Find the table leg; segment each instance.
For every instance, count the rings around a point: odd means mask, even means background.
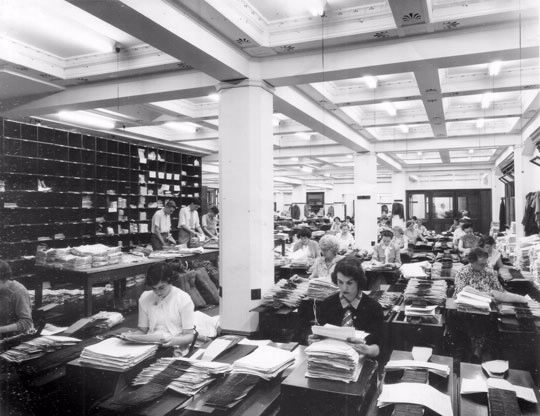
[[[84,288],[84,310],[85,316],[91,316],[92,314],[92,282],[89,278],[85,283]]]

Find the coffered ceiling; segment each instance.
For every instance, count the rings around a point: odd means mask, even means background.
[[[287,190],[294,184],[329,186],[338,183],[352,183],[354,153],[369,150],[377,153],[380,181],[387,181],[392,171],[434,171],[449,168],[464,175],[492,167],[509,146],[519,145],[539,123],[538,5],[536,0],[152,0],[0,0],[0,116],[60,125],[156,143],[204,155],[204,182],[210,186],[218,183],[219,102],[215,87],[219,82],[249,78],[263,79],[274,87],[274,153],[275,189]],[[77,121],[73,114],[83,114],[87,121]],[[99,128],[88,123],[103,120]]]

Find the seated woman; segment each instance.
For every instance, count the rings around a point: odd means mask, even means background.
[[[391,230],[383,230],[381,233],[381,241],[374,246],[372,261],[376,261],[388,265],[399,267],[401,266],[401,262],[399,250],[397,248],[392,242],[394,235]]]
[[[460,238],[458,242],[458,249],[461,255],[468,255],[470,251],[478,246],[480,238],[474,235],[473,228],[471,223],[465,223],[462,227],[464,234]]]
[[[408,240],[406,236],[405,236],[402,228],[398,226],[394,226],[392,229],[393,233],[393,237],[391,242],[394,244],[400,253],[407,253],[408,251]]]
[[[416,227],[419,232],[422,236],[424,236],[428,235],[428,231],[426,227],[423,224],[423,220],[421,219],[417,219],[416,222]]]
[[[350,216],[346,216],[345,220],[345,224],[347,224],[351,233],[354,233],[354,223],[352,222],[352,218]]]
[[[337,236],[337,237],[339,241],[339,251],[345,251],[349,250],[353,248],[355,244],[355,242],[354,238],[350,232],[349,226],[345,223],[341,223],[341,231]]]
[[[297,234],[298,240],[293,247],[293,252],[300,250],[304,251],[308,259],[308,263],[311,264],[320,256],[320,250],[319,246],[317,242],[311,239],[312,233],[309,228],[305,227],[300,229]]]
[[[180,347],[181,352],[186,352],[194,338],[194,305],[189,294],[172,285],[174,273],[170,265],[165,262],[161,262],[152,265],[148,268],[145,284],[153,289],[143,292],[139,299],[139,311],[138,324],[139,332],[145,334],[161,334],[161,341],[164,346]]]
[[[482,248],[487,252],[488,256],[488,266],[495,270],[499,269],[503,266],[501,253],[496,249],[496,243],[493,237],[489,236],[484,239]]]
[[[458,218],[454,218],[453,221],[453,223],[448,230],[448,232],[452,232],[453,233],[460,227],[459,220]]]
[[[417,230],[416,226],[416,222],[414,220],[410,220],[406,222],[406,229],[404,233],[404,234],[408,240],[408,241],[414,245],[417,241],[419,239],[423,241],[424,242],[426,242],[426,240],[422,234]]]
[[[337,217],[334,217],[332,225],[329,231],[336,234],[340,232],[341,228],[341,222],[340,218],[336,216]]]
[[[7,262],[0,260],[0,338],[5,334],[15,335],[26,332],[33,328],[31,305],[30,298],[27,289],[20,283],[11,279],[12,275],[12,270]]]
[[[366,289],[367,281],[361,265],[362,261],[355,257],[346,257],[338,262],[332,274],[332,280],[339,286],[339,292],[330,296],[318,304],[316,319],[320,325],[329,324],[340,326],[352,326],[357,329],[365,331],[369,333],[365,340],[357,338],[351,338],[347,340],[355,349],[359,353],[371,357],[377,357],[380,352],[380,345],[382,341],[383,311],[379,303],[363,294],[362,290]],[[315,341],[317,337],[311,336],[309,341]]]
[[[343,258],[337,254],[340,248],[340,244],[337,237],[332,235],[325,235],[319,240],[319,245],[322,255],[318,257],[313,265],[310,269],[310,278],[318,278],[331,281],[331,275],[337,262]]]

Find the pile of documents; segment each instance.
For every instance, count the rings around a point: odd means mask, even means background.
[[[81,352],[80,361],[86,364],[108,367],[121,370],[130,368],[150,357],[157,351],[157,345],[147,345],[129,344],[117,338],[110,338],[98,343],[87,347]]]
[[[430,281],[415,279],[410,279],[405,290],[404,295],[405,300],[408,304],[417,301],[424,302],[435,305],[443,305],[446,299],[447,285],[445,280]]]
[[[67,346],[74,345],[81,341],[80,339],[62,336],[52,335],[47,336],[43,336],[24,342],[13,348],[1,354],[0,357],[8,361],[18,363],[40,357],[47,353]]]
[[[437,305],[416,306],[414,305],[406,305],[405,308],[405,316],[435,316],[436,314]]]
[[[143,385],[152,382],[167,382],[167,388],[174,390],[181,394],[192,396],[201,390],[215,380],[217,376],[231,372],[231,365],[217,362],[202,361],[185,358],[161,358],[155,363],[141,371],[133,381],[132,385]],[[167,376],[174,373],[174,377],[168,380],[164,380]]]
[[[268,346],[260,346],[250,354],[235,361],[233,365],[233,373],[251,374],[262,378],[266,380],[269,380],[277,376],[280,372],[294,364],[295,360],[295,354],[289,351],[274,347]]]
[[[348,383],[357,381],[361,370],[363,361],[357,351],[350,345],[343,341],[329,338],[314,343],[307,347],[305,351],[307,355],[307,368],[306,377],[327,379],[341,381]]]
[[[431,277],[433,280],[440,279],[454,279],[464,266],[462,263],[457,263],[450,261],[445,261],[443,262],[439,261],[432,264]]]
[[[461,292],[457,294],[455,302],[458,306],[462,306],[469,310],[476,310],[480,312],[490,312],[490,305],[492,300],[491,295],[484,292],[481,292],[475,289],[470,286],[465,286]]]
[[[400,299],[401,293],[397,292],[390,292],[379,290],[377,291],[372,291],[369,293],[369,297],[378,302],[384,310],[392,309],[395,305],[398,300]]]
[[[497,305],[500,315],[509,315],[518,317],[529,316],[532,318],[540,318],[540,303],[531,299],[525,304],[500,303]]]
[[[386,371],[402,370],[409,369],[417,370],[420,369],[428,370],[430,372],[446,378],[450,373],[450,369],[448,365],[440,364],[425,361],[411,360],[389,360],[385,367]]]
[[[538,403],[533,389],[526,387],[514,385],[507,380],[500,378],[495,378],[491,377],[486,380],[482,378],[469,379],[465,378],[461,379],[461,387],[460,394],[465,395],[465,394],[488,393],[488,390],[493,388],[512,391],[515,392],[517,397],[531,403]]]
[[[382,407],[393,404],[402,403],[414,404],[424,406],[432,410],[442,416],[453,416],[452,404],[450,396],[442,393],[428,384],[409,382],[402,382],[393,384],[383,384],[382,391],[377,400],[377,406]]]
[[[329,296],[335,293],[339,290],[337,286],[333,283],[323,279],[311,279],[309,282],[307,297],[309,299],[319,300],[323,300]]]
[[[429,269],[430,266],[429,262],[425,261],[424,262],[412,263],[408,263],[404,264],[399,268],[403,276],[406,280],[413,278],[424,279],[428,278],[428,274],[427,274],[425,269]]]
[[[277,308],[281,307],[283,305],[293,308],[298,307],[307,294],[309,285],[309,280],[304,278],[300,278],[297,276],[293,276],[289,280],[281,279],[271,288],[269,293],[265,294],[263,298],[262,305],[271,306]]]

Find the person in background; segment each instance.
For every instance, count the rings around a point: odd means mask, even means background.
[[[417,219],[416,222],[416,227],[419,232],[422,236],[424,236],[428,235],[428,231],[426,227],[423,224],[423,220],[421,219]]]
[[[396,247],[392,242],[394,235],[391,230],[383,230],[381,233],[381,241],[374,246],[372,261],[376,261],[384,264],[389,265],[396,267],[401,266],[401,262],[399,250]]]
[[[487,262],[488,266],[495,270],[499,269],[503,266],[501,253],[496,249],[496,243],[493,237],[489,236],[483,240],[483,249],[487,252],[488,256]]]
[[[448,232],[452,232],[453,233],[460,227],[459,220],[458,218],[454,218],[453,221],[453,223],[448,230]]]
[[[391,230],[391,228],[389,224],[389,220],[387,217],[383,216],[384,217],[380,217],[378,221],[378,235],[380,236],[382,231],[385,230]]]
[[[460,239],[465,233],[463,229],[463,225],[467,222],[465,220],[461,219],[459,219],[459,224],[455,231],[454,230],[453,239],[453,243],[456,248],[458,244]]]
[[[417,241],[419,239],[423,241],[424,242],[426,242],[426,240],[422,234],[418,231],[416,227],[417,225],[415,221],[411,219],[406,223],[407,227],[404,233],[405,236],[410,243],[414,245]]]
[[[311,273],[309,277],[312,278],[319,278],[331,282],[331,275],[337,262],[343,258],[337,254],[340,249],[340,244],[338,239],[336,236],[327,234],[322,237],[319,242],[319,247],[322,255],[317,258],[309,271]]]
[[[151,227],[151,243],[153,250],[162,250],[163,248],[176,243],[171,234],[171,215],[176,208],[175,202],[171,200],[167,200],[163,208],[155,212],[152,218]]]
[[[334,217],[332,225],[330,229],[330,232],[332,232],[336,234],[340,232],[341,228],[341,222],[340,218],[336,216],[337,217]]]
[[[354,223],[352,222],[352,218],[350,216],[346,216],[345,219],[345,225],[346,223],[349,228],[349,231],[352,233],[354,233]]]
[[[362,261],[355,257],[345,257],[337,263],[332,274],[332,281],[338,285],[339,292],[328,297],[317,305],[315,318],[319,325],[331,324],[338,326],[352,326],[356,329],[370,333],[365,339],[355,338],[350,338],[346,341],[360,354],[375,358],[380,354],[380,345],[382,341],[383,315],[382,307],[375,301],[361,292],[367,288],[367,281],[362,266]],[[317,341],[319,337],[311,335],[308,341],[310,343]]]
[[[17,281],[11,280],[12,274],[12,270],[7,262],[0,260],[0,338],[5,334],[15,335],[27,332],[33,328],[33,324],[30,297],[28,291],[22,284]]]
[[[293,252],[300,250],[304,250],[309,262],[311,265],[320,255],[320,250],[319,246],[317,242],[311,239],[312,233],[308,227],[304,227],[299,230],[297,234],[298,240],[293,246]]]
[[[199,218],[197,210],[200,208],[200,200],[195,199],[187,206],[181,208],[179,215],[179,220],[178,224],[179,232],[179,243],[184,244],[189,242],[191,238],[196,237],[200,238],[204,241],[204,233],[200,226]]]
[[[398,226],[394,226],[392,229],[393,233],[392,243],[394,244],[400,253],[407,253],[408,251],[408,238],[405,236],[402,228]]]
[[[218,238],[217,225],[217,217],[219,213],[219,209],[215,206],[212,206],[207,213],[202,216],[202,228],[206,236],[210,238]]]
[[[470,251],[478,246],[480,238],[474,235],[473,228],[471,223],[465,223],[462,227],[465,234],[461,236],[458,242],[458,248],[459,252],[463,255],[468,255]]]
[[[145,282],[152,289],[142,293],[139,300],[138,332],[144,334],[158,334],[162,336],[161,343],[165,346],[179,347],[182,353],[187,352],[188,348],[194,339],[194,303],[188,294],[172,284],[174,273],[170,265],[165,262],[159,262],[151,265],[148,269]]]
[[[345,223],[342,223],[340,229],[341,227],[341,231],[337,236],[337,237],[339,241],[339,247],[340,247],[339,251],[346,251],[352,249],[354,246],[355,242],[354,238],[350,232],[349,226]]]

